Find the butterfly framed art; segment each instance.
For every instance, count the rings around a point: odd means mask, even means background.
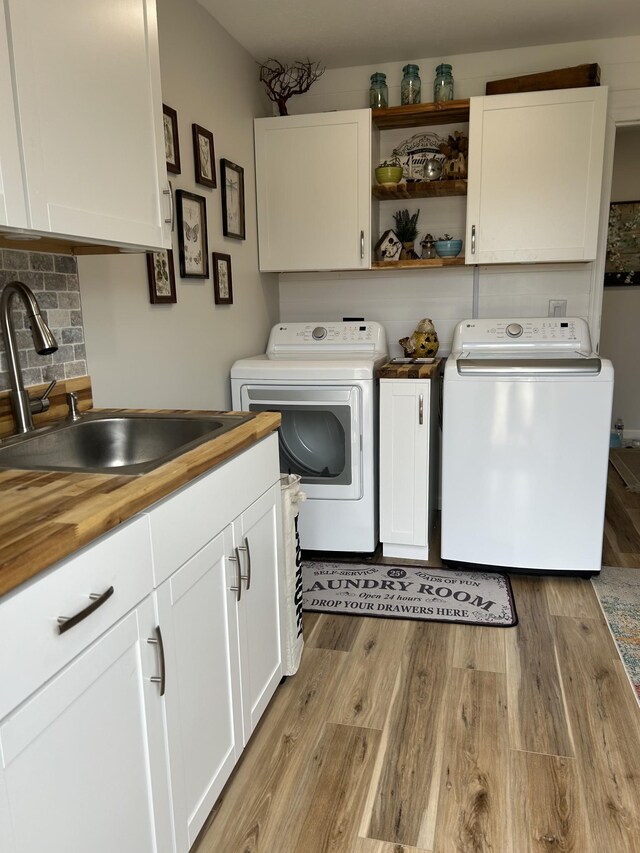
[[[180,274],[182,278],[208,278],[209,271],[207,229],[206,206],[206,201],[204,197],[181,190],[176,190],[176,197]]]
[[[157,252],[150,252],[146,253],[150,300],[151,304],[168,304],[177,302],[174,269],[173,250],[162,250]]]
[[[229,160],[221,159],[221,177],[223,225],[223,236],[244,240],[245,236],[244,173],[244,169]]]

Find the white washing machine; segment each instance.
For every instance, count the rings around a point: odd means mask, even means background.
[[[600,571],[602,551],[613,384],[613,365],[593,352],[588,327],[582,318],[544,318],[522,319],[473,319],[458,324],[444,374],[442,485],[442,557],[446,562],[539,572],[557,572],[591,575]]]
[[[279,434],[281,472],[300,474],[307,500],[300,506],[299,527],[301,547],[309,550],[373,552],[378,544],[377,444],[378,418],[378,397],[375,370],[388,359],[385,329],[378,323],[353,321],[345,322],[328,321],[312,323],[279,323],[272,329],[265,354],[236,361],[231,370],[232,405],[234,409],[246,411],[278,411],[283,415]]]

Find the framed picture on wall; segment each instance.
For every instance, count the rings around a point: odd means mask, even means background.
[[[610,208],[604,286],[630,285],[640,286],[640,201],[612,202]]]
[[[212,256],[213,264],[214,296],[215,304],[233,304],[231,262],[230,254],[226,254],[214,252]]]
[[[223,235],[239,239],[245,239],[244,175],[243,168],[228,160],[222,158],[221,163],[222,210],[223,216]]]
[[[156,252],[148,252],[146,256],[150,301],[153,304],[177,303],[174,268],[173,254],[172,250],[163,250]]]
[[[206,206],[206,201],[204,197],[181,190],[176,190],[176,197],[180,274],[184,278],[209,278]]]
[[[199,125],[192,124],[194,153],[195,177],[196,183],[212,188],[217,188],[215,165],[214,142],[212,133]]]
[[[181,172],[177,113],[175,109],[163,104],[164,139],[166,164],[167,171],[177,174]]]

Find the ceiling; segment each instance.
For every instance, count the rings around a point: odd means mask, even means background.
[[[524,0],[361,0],[197,0],[259,62],[273,57],[283,61],[311,59],[331,68],[452,56],[458,54],[640,34],[640,1],[632,0],[538,0],[532,3]]]

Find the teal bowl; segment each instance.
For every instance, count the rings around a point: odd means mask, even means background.
[[[439,257],[447,258],[448,257],[455,257],[460,254],[462,247],[462,240],[435,240],[435,250]]]

